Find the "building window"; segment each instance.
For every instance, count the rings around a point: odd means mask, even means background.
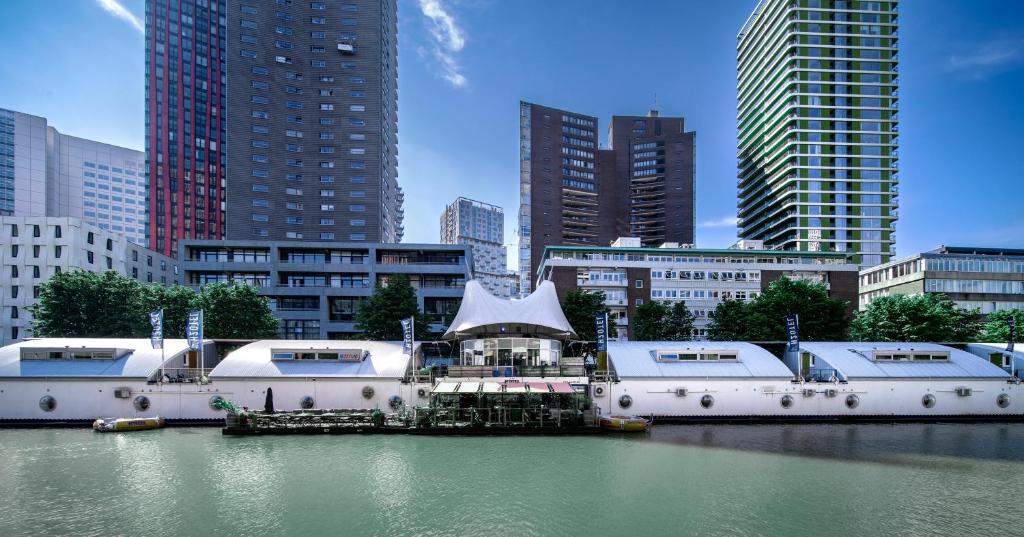
[[[94,263],[94,253],[91,251],[87,251],[87,260],[90,264]]]
[[[39,225],[34,225],[33,228],[33,237],[37,238],[41,237],[41,230]]]
[[[642,279],[638,279],[636,280],[635,281],[635,288],[640,289],[644,288],[644,283]]]
[[[91,245],[94,244],[94,233],[92,232],[88,232],[87,235],[87,243]]]
[[[283,320],[283,335],[284,339],[298,340],[309,339],[320,339],[320,324],[319,320]]]
[[[57,225],[54,229],[54,237],[57,238],[61,238],[62,236],[62,230],[61,226]]]

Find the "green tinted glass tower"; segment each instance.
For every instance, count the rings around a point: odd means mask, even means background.
[[[737,37],[738,202],[739,234],[743,239],[763,240],[766,247],[789,250],[850,252],[854,261],[867,267],[888,261],[894,253],[895,225],[898,215],[898,9],[895,1],[825,0],[761,0]]]

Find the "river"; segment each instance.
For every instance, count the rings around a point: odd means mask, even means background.
[[[1024,534],[1018,504],[1024,493],[1024,424],[983,424],[815,425],[658,425],[650,435],[579,437],[458,437],[358,436],[225,437],[215,428],[178,428],[122,434],[101,434],[79,429],[0,429],[0,535],[192,535],[382,535],[616,535],[831,535]]]

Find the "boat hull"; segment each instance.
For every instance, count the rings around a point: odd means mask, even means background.
[[[108,419],[98,419],[93,422],[93,429],[99,432],[122,432],[146,430],[158,429],[166,426],[166,421],[159,416],[148,418],[130,418]]]
[[[600,427],[605,430],[625,432],[642,432],[648,430],[650,423],[646,419],[634,416],[605,416],[600,419]]]

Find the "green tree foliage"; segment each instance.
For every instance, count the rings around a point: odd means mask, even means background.
[[[363,331],[366,339],[377,341],[401,341],[403,337],[401,320],[414,315],[416,320],[414,332],[417,340],[432,339],[425,316],[418,308],[415,291],[406,275],[390,275],[386,286],[377,285],[373,294],[361,304],[356,315],[356,328]]]
[[[987,342],[1007,342],[1009,337],[1008,319],[1012,317],[1016,319],[1017,335],[1017,341],[1024,339],[1021,335],[1024,331],[1024,310],[1020,309],[1012,309],[1010,310],[1003,310],[994,312],[988,315],[988,319],[978,336],[978,341]]]
[[[58,272],[40,286],[40,295],[35,305],[28,308],[33,316],[30,330],[35,337],[144,337],[150,332],[144,286],[134,279],[122,276],[115,272],[95,273],[82,270]]]
[[[800,280],[793,280],[784,277],[770,284],[767,289],[747,305],[746,332],[745,341],[782,341],[787,339],[785,328],[786,315],[797,314],[799,318],[801,339],[808,341],[841,341],[846,338],[849,322],[847,311],[848,303],[842,300],[830,298],[824,285]]]
[[[278,322],[271,312],[268,298],[260,295],[255,287],[242,283],[217,283],[203,286],[193,302],[193,309],[202,309],[204,318],[204,337],[226,339],[252,339],[275,338],[278,332]]]
[[[665,340],[668,330],[667,320],[668,308],[661,302],[651,300],[640,305],[636,308],[636,312],[631,320],[633,324],[633,339],[640,341],[658,341]]]
[[[634,328],[633,333],[634,339],[641,341],[684,341],[691,340],[693,335],[693,316],[684,303],[680,302],[670,305],[657,301],[651,301],[638,306],[632,321]]]
[[[182,338],[188,309],[204,309],[204,336],[214,338],[258,339],[276,337],[278,323],[271,313],[268,300],[260,296],[255,288],[242,284],[214,284],[204,287],[200,294],[186,287],[176,286],[167,287],[155,284],[146,285],[112,271],[99,273],[77,270],[58,273],[40,286],[40,296],[36,304],[30,308],[33,318],[31,325],[32,334],[37,337],[114,337],[137,338],[147,337],[152,333],[147,312],[161,308],[165,310],[165,338]]]
[[[714,311],[709,313],[710,321],[706,333],[708,340],[719,341],[741,341],[746,339],[747,329],[747,304],[742,301],[729,299],[720,302]]]
[[[596,341],[596,336],[595,318],[598,313],[610,313],[609,308],[604,304],[605,296],[603,292],[590,292],[580,289],[574,289],[565,295],[561,305],[564,313],[569,323],[576,332],[578,338],[583,341]],[[608,339],[617,338],[617,330],[613,321],[609,320],[608,333]]]
[[[958,308],[954,302],[942,293],[928,293],[921,295],[892,295],[877,298],[871,302],[867,309],[857,315],[851,326],[851,338],[861,341],[952,342],[972,341],[977,334],[978,324],[976,320],[977,311]]]

